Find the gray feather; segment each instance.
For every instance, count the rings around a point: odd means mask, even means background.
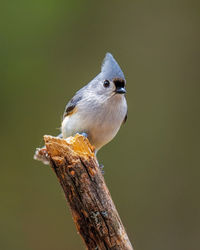
[[[114,78],[121,78],[125,80],[125,77],[119,65],[112,55],[113,54],[107,53],[104,59],[102,64],[101,71],[100,75],[104,77],[103,78],[110,80],[112,80]]]
[[[128,114],[127,112],[123,121],[123,124],[125,124],[127,120],[128,116]]]
[[[75,95],[68,103],[65,108],[64,114],[63,115],[63,119],[71,113],[72,113],[74,109],[78,103],[82,98],[81,92],[79,90]]]

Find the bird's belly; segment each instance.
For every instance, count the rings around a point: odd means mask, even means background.
[[[76,113],[72,115],[70,115],[65,117],[62,123],[62,128],[61,126],[62,133],[64,138],[75,135],[77,133],[86,132],[87,129],[89,124],[88,124],[87,120],[83,119],[85,118],[81,116],[77,113]]]
[[[65,117],[62,123],[62,133],[64,138],[71,136],[75,134],[84,132],[88,134],[88,138],[91,144],[97,149],[99,149],[113,139],[117,133],[123,121],[127,111],[127,105],[122,105],[117,107],[113,110],[109,110],[108,109],[106,113],[105,110],[101,110],[98,112],[78,112],[71,115]]]
[[[99,149],[113,139],[117,133],[120,127],[121,123],[119,124],[115,124],[115,126],[112,125],[114,124],[107,124],[107,126],[93,126],[89,133],[89,137],[91,144],[95,146],[96,149]]]
[[[71,116],[66,116],[62,124],[62,133],[64,138],[74,135],[77,133],[81,133],[84,132],[88,134],[88,138],[90,142],[93,146],[98,149],[113,139],[117,133],[123,120],[113,121],[111,123],[110,119],[103,119],[103,121],[99,120],[97,116],[95,120],[95,118],[93,117],[81,117],[77,114],[75,114]]]

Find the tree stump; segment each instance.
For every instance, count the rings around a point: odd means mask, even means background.
[[[72,216],[77,229],[86,245],[88,249],[98,249],[102,250],[111,249],[116,250],[120,249],[127,250],[134,250],[129,240],[125,230],[105,182],[94,153],[94,147],[91,146],[87,138],[77,134],[75,137],[70,137],[66,139],[62,139],[50,136],[44,136],[44,139],[46,148],[38,149],[36,152],[35,159],[41,160],[45,163],[49,162],[57,177],[62,187],[71,210]]]

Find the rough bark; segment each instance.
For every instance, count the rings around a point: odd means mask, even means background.
[[[66,198],[71,209],[73,219],[77,229],[85,243],[88,249],[111,249],[116,250],[120,249],[127,250],[133,250],[125,230],[105,182],[94,153],[94,149],[86,138],[80,135],[76,135],[75,137],[70,137],[65,140],[49,136],[44,136],[46,149],[37,150],[37,154],[40,161],[44,155],[44,162],[49,161],[52,168],[56,174],[65,194]]]

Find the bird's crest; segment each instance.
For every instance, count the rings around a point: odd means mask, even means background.
[[[103,77],[105,79],[112,80],[114,78],[121,78],[125,80],[124,74],[123,73],[119,65],[112,55],[111,53],[107,53],[103,61],[101,69],[101,77]]]

